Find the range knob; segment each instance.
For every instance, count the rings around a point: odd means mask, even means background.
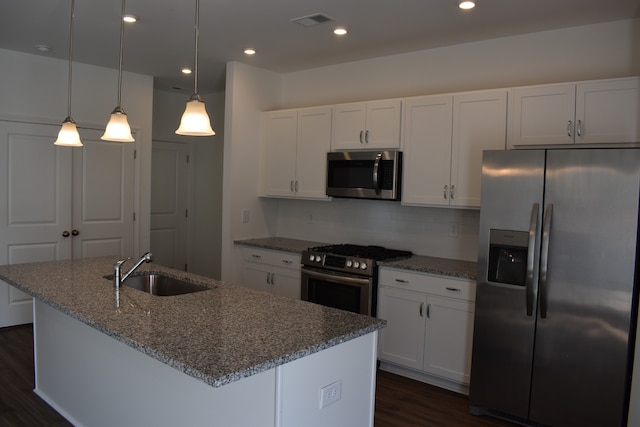
[[[353,267],[357,269],[358,267],[359,269],[360,263],[357,261],[356,261],[353,263]]]
[[[360,267],[362,270],[366,270],[368,266],[367,265],[364,261],[363,263],[361,263]]]
[[[322,256],[320,255],[316,255],[316,262],[319,263],[322,261]]]
[[[352,267],[353,263],[351,260],[347,260],[346,263],[346,267]]]
[[[312,262],[315,261],[315,257],[316,259],[315,254],[314,256],[313,254],[309,256],[309,260]]]

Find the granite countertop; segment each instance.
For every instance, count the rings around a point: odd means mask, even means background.
[[[116,308],[114,284],[102,276],[113,273],[114,257],[73,260],[0,266],[0,278],[37,299],[86,324],[184,373],[216,387],[247,377],[383,328],[386,323],[382,320],[279,296],[163,267],[153,263],[141,265],[139,271],[163,272],[174,277],[190,279],[210,287],[207,291],[168,297],[158,297],[124,286],[120,292],[120,308]],[[130,268],[131,261],[124,266]]]
[[[412,257],[393,261],[380,262],[379,265],[395,268],[435,274],[460,278],[475,280],[477,276],[477,263],[468,261],[417,255],[413,255]]]
[[[477,265],[475,262],[419,255],[413,255],[411,258],[385,262],[378,262],[379,265],[402,269],[467,279],[476,280],[477,271]],[[269,238],[262,238],[242,240],[237,240],[233,243],[248,246],[257,247],[265,249],[278,250],[295,253],[299,253],[311,247],[325,245],[325,243],[277,237],[271,237]]]
[[[327,243],[303,240],[278,237],[268,237],[266,238],[259,238],[233,241],[235,244],[266,249],[277,250],[295,253],[299,253],[312,247],[327,245]]]

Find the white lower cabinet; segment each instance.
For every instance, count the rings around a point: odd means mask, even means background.
[[[458,392],[467,393],[470,375],[475,293],[475,282],[470,280],[451,278],[390,268],[381,267],[379,278],[378,317],[387,320],[387,327],[381,331],[378,355],[382,368]]]
[[[300,255],[288,252],[263,249],[249,248],[243,248],[242,285],[256,289],[271,292],[275,294],[296,299],[300,299],[301,275],[300,268],[301,262]]]

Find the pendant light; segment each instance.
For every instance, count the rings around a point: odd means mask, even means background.
[[[198,93],[197,87],[198,83],[198,51],[199,29],[199,0],[196,0],[195,35],[195,46],[194,87],[194,92],[186,103],[186,107],[181,119],[180,125],[175,134],[193,136],[210,136],[215,134],[210,124],[210,120],[205,108],[205,104],[201,99]]]
[[[125,0],[122,0],[120,23],[121,24],[120,35],[119,65],[118,84],[117,105],[113,111],[112,111],[110,120],[106,127],[105,131],[101,138],[102,140],[120,142],[134,142],[126,114],[121,106],[122,73],[123,51],[124,26],[125,4]]]
[[[69,45],[69,54],[68,87],[68,114],[62,124],[61,130],[59,131],[57,140],[56,140],[53,145],[78,147],[83,145],[80,139],[79,133],[78,133],[75,121],[71,118],[71,98],[72,76],[73,35],[74,9],[75,0],[71,0],[70,26]]]

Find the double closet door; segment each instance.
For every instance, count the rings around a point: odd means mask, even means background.
[[[80,129],[83,148],[59,147],[53,146],[60,126],[16,122],[0,121],[0,196],[0,264],[11,264],[101,256],[134,256],[134,144],[107,142],[100,139],[101,131]],[[31,322],[31,297],[0,281],[0,327]]]

